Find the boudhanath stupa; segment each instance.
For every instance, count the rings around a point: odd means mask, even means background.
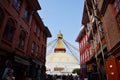
[[[66,53],[66,49],[63,42],[63,36],[60,31],[57,36],[57,41],[56,45],[54,49],[54,53],[52,53],[46,56],[46,74],[57,75],[65,75],[72,74],[72,71],[77,68],[80,68],[79,62],[75,59],[77,58],[75,58],[69,54]]]

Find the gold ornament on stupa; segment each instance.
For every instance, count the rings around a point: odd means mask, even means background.
[[[60,31],[57,36],[58,40],[57,41],[56,46],[54,50],[55,53],[63,52],[64,54],[66,51],[66,50],[63,43],[63,36]]]

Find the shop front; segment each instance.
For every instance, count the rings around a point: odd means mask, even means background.
[[[30,64],[29,75],[31,78],[31,79],[36,80],[34,79],[38,80],[42,80],[43,76],[42,78],[42,71],[43,67],[42,69],[42,63],[39,61],[31,58],[30,60]]]
[[[19,56],[15,56],[14,59],[15,59],[14,62],[14,71],[15,79],[18,80],[25,80],[29,78],[29,75],[30,63],[27,59]]]
[[[95,59],[93,60],[92,61],[87,63],[87,74],[88,80],[99,80],[98,77],[99,79],[97,68],[96,60]]]
[[[80,79],[83,80],[84,80],[85,77],[86,79],[87,75],[87,68],[86,64],[85,64],[81,66],[80,73]]]

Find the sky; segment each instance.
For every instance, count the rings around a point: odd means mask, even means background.
[[[38,11],[40,16],[42,19],[45,25],[46,26],[48,27],[52,35],[51,39],[50,37],[48,41],[48,42],[51,41],[56,38],[59,31],[61,31],[61,32],[63,35],[65,40],[67,40],[69,42],[75,42],[76,39],[80,31],[81,23],[82,16],[83,12],[83,6],[84,0],[39,0],[40,5],[42,9]]]
[[[42,19],[45,25],[46,26],[48,27],[52,35],[52,37],[50,38],[48,38],[48,43],[57,38],[57,35],[60,30],[63,35],[63,38],[70,43],[75,46],[78,47],[78,43],[75,41],[80,31],[81,23],[81,21],[83,13],[83,8],[84,0],[38,0],[42,9],[38,11],[40,16]]]

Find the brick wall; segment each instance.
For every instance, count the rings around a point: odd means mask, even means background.
[[[118,28],[118,24],[117,26],[116,20],[114,14],[113,8],[111,4],[110,4],[107,9],[103,18],[103,24],[106,38],[107,42],[108,50],[109,50],[115,46],[120,40],[120,30]]]

